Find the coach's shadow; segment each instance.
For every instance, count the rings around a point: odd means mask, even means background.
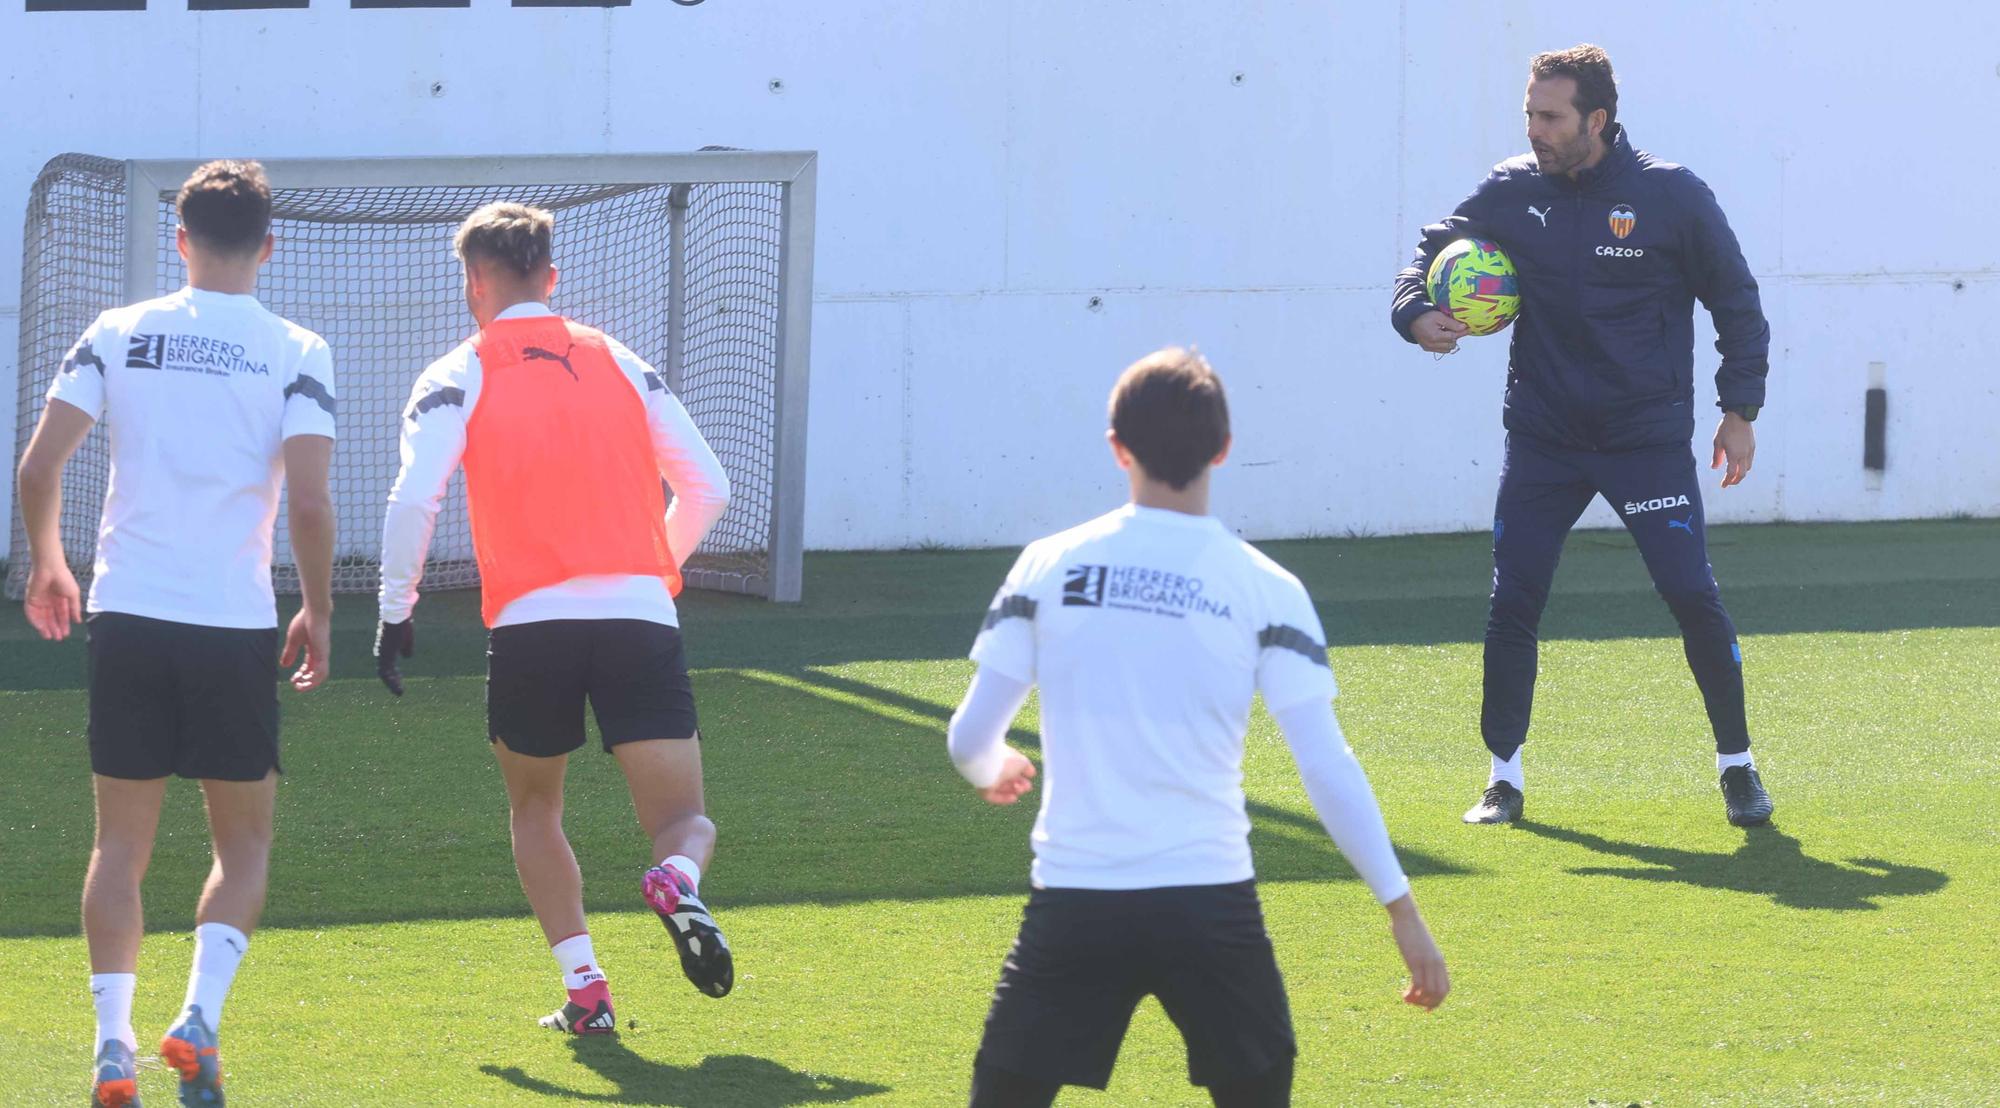
[[[657,1108],[701,1108],[721,1104],[751,1108],[788,1108],[796,1105],[839,1104],[890,1091],[886,1086],[820,1074],[796,1071],[768,1059],[745,1055],[710,1055],[697,1066],[678,1066],[642,1058],[614,1036],[573,1037],[568,1043],[577,1061],[617,1087],[616,1092],[583,1092],[530,1076],[518,1067],[480,1066],[481,1071],[531,1093],[556,1099]]]
[[[1568,872],[1588,876],[1613,876],[1641,880],[1679,883],[1767,896],[1780,905],[1793,908],[1844,911],[1879,909],[1878,898],[1921,895],[1941,890],[1950,879],[1943,871],[1860,857],[1841,864],[1806,856],[1799,841],[1772,826],[1747,829],[1742,847],[1724,855],[1612,840],[1591,833],[1523,821],[1520,830],[1640,862],[1651,868],[1593,866],[1574,868]]]

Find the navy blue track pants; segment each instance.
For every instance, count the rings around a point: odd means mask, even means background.
[[[1638,546],[1657,589],[1680,625],[1686,657],[1704,699],[1719,753],[1740,753],[1749,747],[1740,651],[1707,557],[1704,520],[1695,461],[1687,446],[1677,445],[1614,453],[1577,450],[1510,432],[1495,513],[1493,589],[1484,650],[1484,698],[1481,725],[1484,742],[1498,756],[1509,759],[1527,738],[1537,671],[1538,627],[1566,536],[1595,495],[1602,494],[1620,516]]]

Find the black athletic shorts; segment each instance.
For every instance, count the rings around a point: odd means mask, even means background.
[[[109,777],[147,781],[167,776],[232,781],[258,781],[279,767],[278,656],[281,642],[277,628],[241,629],[179,623],[114,612],[92,614],[87,625],[89,680],[89,743],[93,773]]]
[[[578,619],[541,621],[493,628],[489,633],[487,702],[490,740],[505,743],[514,753],[541,757],[564,756],[585,743],[584,707],[587,699],[596,719],[606,752],[618,744],[640,740],[692,738],[697,732],[696,710],[679,629],[641,620]]]
[[[1017,941],[1005,960],[975,1064],[1064,1084],[1106,1088],[1133,1011],[1144,996],[1156,996],[1186,1041],[1190,1082],[1196,1085],[1228,1084],[1257,1077],[1297,1053],[1288,1002],[1252,880],[1234,884],[1118,891],[1043,889],[1031,893]]]

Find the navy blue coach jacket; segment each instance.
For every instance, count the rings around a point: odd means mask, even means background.
[[[1462,236],[1495,241],[1515,262],[1522,308],[1513,328],[1504,415],[1506,429],[1582,449],[1615,451],[1690,440],[1693,430],[1693,302],[1699,299],[1713,315],[1721,361],[1716,378],[1721,408],[1764,404],[1770,331],[1760,306],[1758,287],[1712,191],[1689,170],[1634,150],[1619,124],[1600,163],[1572,179],[1542,175],[1532,154],[1503,161],[1446,220],[1425,227],[1412,264],[1397,275],[1392,322],[1406,340],[1415,318],[1432,309],[1424,279],[1435,253]]]

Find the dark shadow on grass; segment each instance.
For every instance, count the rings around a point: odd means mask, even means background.
[[[793,1070],[771,1060],[745,1055],[710,1055],[697,1066],[678,1066],[645,1059],[612,1036],[573,1037],[568,1043],[578,1063],[590,1069],[617,1087],[616,1093],[581,1092],[529,1075],[518,1067],[481,1066],[480,1071],[530,1093],[559,1100],[666,1108],[786,1108],[797,1105],[838,1104],[890,1091],[888,1087],[862,1081]]]
[[[699,674],[707,801],[724,843],[703,892],[721,917],[746,907],[826,906],[1027,895],[1030,833],[1039,795],[1008,809],[987,805],[953,772],[945,752],[946,705],[824,672],[709,671]],[[376,687],[355,683],[315,693],[330,710],[289,723],[266,927],[299,929],[412,921],[530,918],[509,851],[504,789],[482,736],[477,694],[424,681],[399,701],[376,705]],[[76,935],[76,896],[92,843],[87,761],[79,728],[73,724],[60,754],[22,762],[13,777],[0,777],[0,832],[16,850],[0,854],[0,937]],[[591,745],[570,761],[565,826],[584,872],[588,912],[644,912],[635,884],[650,855],[615,763]],[[192,786],[174,786],[146,885],[149,930],[174,932],[191,927],[194,896],[208,868],[207,835]],[[1333,885],[1359,881],[1313,817],[1301,811],[1253,803],[1251,843],[1262,880]],[[1440,856],[1405,849],[1401,859],[1414,876],[1470,873]],[[1330,897],[1363,896],[1358,888],[1329,888]],[[380,730],[357,731],[355,722],[380,719]],[[4,819],[18,810],[35,812],[33,821]],[[1017,740],[1032,749],[1036,735],[1018,731]],[[531,945],[535,929],[526,924],[519,941]]]
[[[1359,879],[1331,842],[1322,823],[1314,817],[1249,799],[1245,804],[1252,821],[1252,841],[1260,880],[1308,880],[1318,878]],[[809,670],[793,676],[802,683],[872,701],[897,710],[936,719],[940,737],[952,711],[920,698],[821,671]],[[1465,875],[1471,870],[1412,848],[1397,846],[1397,854],[1409,876]],[[1009,741],[1026,750],[1040,752],[1039,732],[1017,725],[1008,731]],[[1273,832],[1302,832],[1303,838]],[[1339,867],[1330,873],[1325,867],[1329,864]]]
[[[1747,829],[1743,845],[1728,855],[1617,841],[1585,832],[1522,820],[1518,828],[1529,833],[1644,863],[1646,868],[1595,866],[1570,869],[1572,874],[1685,884],[1765,896],[1781,906],[1814,910],[1850,911],[1879,909],[1879,897],[1923,895],[1941,890],[1950,879],[1943,871],[1867,858],[1849,859],[1845,865],[1809,857],[1798,840],[1771,826]]]

